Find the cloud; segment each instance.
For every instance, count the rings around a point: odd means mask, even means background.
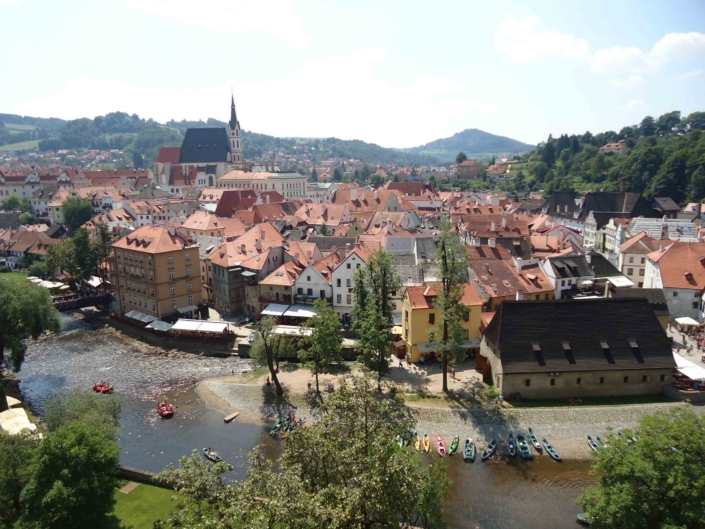
[[[641,76],[636,75],[632,75],[625,79],[620,79],[616,78],[612,80],[613,85],[618,88],[625,89],[633,88],[642,84],[643,80]]]
[[[653,45],[651,50],[647,52],[635,47],[623,47],[619,46],[598,50],[593,56],[591,61],[592,71],[599,73],[620,71],[631,73],[655,72],[659,70],[664,64],[691,58],[705,52],[705,33],[690,32],[688,33],[668,33]]]
[[[622,107],[625,110],[633,112],[638,111],[646,110],[649,106],[642,100],[638,99],[634,99]]]
[[[190,26],[203,28],[210,31],[226,31],[234,33],[249,32],[264,32],[276,39],[286,42],[298,50],[304,50],[311,44],[312,40],[303,27],[294,9],[287,0],[250,1],[246,0],[203,0],[196,2],[189,0],[123,0],[123,4],[128,8],[140,10],[159,18],[175,18]]]
[[[505,110],[496,102],[479,100],[473,93],[473,83],[450,78],[443,78],[421,75],[402,83],[388,80],[381,73],[388,56],[384,50],[367,46],[346,55],[316,57],[275,79],[238,81],[232,83],[240,121],[244,129],[280,136],[323,137],[337,136],[346,139],[360,139],[386,146],[416,146],[435,138],[453,135],[457,123],[472,123],[477,126],[492,120]],[[34,115],[50,115],[63,118],[92,117],[119,110],[152,118],[162,123],[171,119],[206,119],[210,117],[226,121],[229,115],[230,80],[224,79],[194,87],[170,86],[145,86],[128,79],[76,76],[63,86],[54,87],[54,92],[34,101],[27,101],[6,110],[15,113]],[[349,78],[351,71],[358,78],[365,79],[365,83],[312,83],[311,79],[320,79],[320,72],[333,79]]]
[[[680,81],[684,81],[691,78],[698,76],[702,73],[702,70],[693,70],[695,71],[690,71],[683,74],[679,76],[678,80]]]
[[[495,48],[505,53],[516,62],[530,62],[535,61],[544,56],[556,56],[566,58],[588,58],[589,48],[586,40],[578,38],[571,34],[552,29],[544,29],[538,17],[528,16],[521,19],[511,17],[501,22],[495,35]]]

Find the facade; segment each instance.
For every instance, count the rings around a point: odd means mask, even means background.
[[[484,169],[485,168],[474,160],[466,160],[461,163],[455,166],[455,177],[463,179],[472,179],[477,177],[481,175]]]
[[[620,272],[630,279],[638,288],[644,287],[647,255],[659,249],[661,242],[648,236],[646,232],[640,232],[638,235],[626,241],[619,247],[618,268]]]
[[[334,270],[340,262],[340,255],[336,252],[331,252],[326,257],[319,261],[306,267],[295,281],[295,287],[294,302],[302,304],[311,304],[317,299],[325,299],[331,306],[333,302],[332,274]]]
[[[112,245],[114,254],[110,264],[110,280],[116,296],[120,312],[124,313],[135,310],[160,318],[180,313],[185,314],[193,312],[202,301],[201,276],[199,272],[199,249],[182,229],[171,226],[143,226]]]
[[[436,289],[443,287],[421,286],[407,287],[404,295],[402,305],[402,338],[406,352],[411,358],[411,362],[418,362],[422,356],[428,356],[436,351],[429,336],[432,331],[438,331],[442,316],[434,307],[433,303],[437,295]],[[466,284],[464,290],[462,303],[468,307],[469,313],[468,319],[462,324],[467,333],[467,340],[464,345],[467,350],[478,350],[480,343],[480,335],[481,315],[483,302],[472,285]]]
[[[485,382],[492,383],[506,399],[512,400],[520,395],[522,399],[567,398],[600,396],[660,394],[664,384],[669,383],[675,363],[671,349],[671,343],[647,299],[592,299],[546,302],[504,302],[484,333],[478,367],[482,371]]]
[[[354,276],[357,270],[361,268],[366,267],[369,256],[368,252],[360,246],[356,246],[338,265],[332,272],[332,281],[333,309],[338,315],[342,322],[347,323],[351,321],[350,315],[354,306]]]
[[[231,189],[252,189],[260,191],[278,191],[284,199],[300,198],[305,198],[307,195],[307,177],[295,172],[247,172],[240,170],[234,170],[221,177],[217,182],[217,187]]]
[[[541,212],[553,216],[556,221],[573,228],[584,230],[587,217],[591,211],[597,220],[597,229],[601,229],[604,224],[608,222],[610,218],[625,218],[629,219],[641,216],[650,218],[654,216],[654,212],[649,204],[640,193],[628,192],[594,192],[588,193],[583,197],[573,192],[556,192],[550,198]]]

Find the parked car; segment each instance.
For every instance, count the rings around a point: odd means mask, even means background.
[[[254,332],[250,334],[248,338],[248,342],[251,344],[254,343],[254,342],[256,338],[256,332],[255,334]]]

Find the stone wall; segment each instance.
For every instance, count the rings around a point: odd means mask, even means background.
[[[692,392],[680,390],[670,385],[666,385],[663,389],[663,393],[669,397],[682,401],[687,400],[693,403],[705,403],[705,391]]]
[[[118,470],[119,478],[121,479],[135,482],[159,487],[173,490],[173,487],[160,480],[154,479],[157,475],[156,473],[148,471],[120,465],[118,465]]]

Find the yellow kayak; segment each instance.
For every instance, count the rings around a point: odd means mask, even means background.
[[[430,440],[427,433],[424,433],[423,440],[423,445],[424,451],[428,453],[430,450],[430,445],[431,447]]]
[[[417,431],[415,429],[414,433],[414,437],[413,441],[414,447],[416,451],[419,451],[421,446],[421,441]]]

